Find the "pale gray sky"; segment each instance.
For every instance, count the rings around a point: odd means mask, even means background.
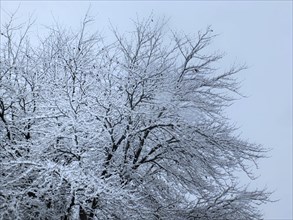
[[[173,29],[185,31],[190,34],[211,25],[215,32],[221,34],[214,42],[213,46],[227,53],[224,63],[227,67],[235,61],[248,63],[249,69],[239,74],[242,84],[241,92],[249,97],[238,101],[233,106],[229,108],[227,113],[233,122],[239,126],[242,133],[242,137],[256,143],[262,144],[272,150],[269,154],[270,158],[260,161],[260,167],[256,172],[260,175],[259,179],[251,185],[261,188],[265,185],[271,190],[275,190],[272,199],[280,199],[279,202],[268,204],[262,207],[265,214],[265,219],[292,219],[292,1],[161,1],[32,1],[1,1],[1,8],[7,11],[13,11],[20,5],[19,14],[20,20],[26,18],[33,13],[38,19],[36,24],[52,24],[54,18],[63,24],[78,27],[89,6],[91,5],[91,14],[96,17],[95,28],[106,32],[109,25],[109,20],[121,30],[129,29],[131,18],[148,16],[152,11],[157,16],[170,18],[169,25]],[[1,9],[1,23],[5,21],[5,14]]]

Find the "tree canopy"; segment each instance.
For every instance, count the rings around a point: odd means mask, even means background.
[[[109,43],[88,28],[91,18],[86,16],[80,29],[76,31],[56,25],[51,26],[46,34],[36,43],[30,41],[29,30],[33,24],[17,25],[12,16],[10,21],[1,25],[0,90],[0,219],[211,219],[258,219],[262,217],[258,204],[268,201],[269,194],[264,190],[252,190],[240,184],[236,172],[242,171],[252,178],[250,166],[257,163],[257,159],[264,157],[266,151],[262,146],[250,143],[235,134],[235,129],[224,115],[225,107],[229,106],[238,92],[238,85],[235,75],[246,66],[233,65],[226,70],[217,66],[224,54],[211,51],[210,44],[216,36],[210,27],[191,36],[168,31],[163,20],[151,17],[133,22],[133,31],[122,34],[113,28],[114,41]]]

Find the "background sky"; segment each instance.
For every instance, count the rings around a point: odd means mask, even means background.
[[[41,24],[49,25],[53,23],[55,19],[63,24],[78,28],[87,10],[91,5],[91,15],[95,16],[96,20],[94,27],[106,34],[109,26],[109,20],[122,31],[130,29],[131,23],[130,19],[138,17],[147,17],[152,13],[156,16],[169,18],[168,26],[176,30],[192,34],[211,25],[214,32],[219,34],[212,46],[223,51],[227,54],[222,65],[229,67],[235,60],[241,63],[245,62],[250,67],[238,75],[242,83],[241,92],[248,97],[239,100],[227,110],[227,115],[240,129],[242,138],[260,144],[272,149],[269,153],[270,158],[259,161],[259,169],[255,171],[260,177],[250,186],[261,188],[266,185],[269,190],[275,191],[272,198],[280,201],[262,206],[265,219],[292,219],[292,19],[292,1],[160,1],[30,1],[6,1],[0,0],[1,12],[1,25],[7,18],[5,11],[12,12],[20,6],[18,16],[20,21],[25,20],[31,13],[37,19],[36,24],[40,33],[42,29]],[[243,177],[243,183],[247,180]]]

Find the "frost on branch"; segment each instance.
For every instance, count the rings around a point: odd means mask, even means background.
[[[216,65],[222,58],[222,54],[209,52],[209,46],[214,37],[210,28],[198,32],[194,37],[165,32],[164,23],[151,17],[134,23],[134,31],[123,35],[113,28],[114,42],[108,43],[97,34],[91,34],[88,28],[91,20],[88,16],[83,20],[81,29],[75,32],[57,25],[49,28],[47,35],[32,45],[28,37],[28,31],[32,24],[21,26],[16,25],[12,16],[11,21],[1,26],[0,113],[0,176],[0,219],[197,219],[258,219],[262,217],[257,205],[268,201],[268,193],[263,190],[251,190],[238,184],[235,172],[241,170],[253,179],[250,167],[264,156],[265,150],[260,146],[249,143],[234,135],[234,129],[223,115],[223,109],[233,101],[233,93],[237,93],[237,84],[234,75],[245,67],[233,66],[225,72]]]

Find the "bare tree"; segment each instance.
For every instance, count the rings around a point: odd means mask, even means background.
[[[258,219],[262,217],[257,205],[268,201],[269,194],[263,190],[250,190],[245,186],[239,185],[235,171],[242,170],[253,179],[249,163],[256,164],[257,159],[264,157],[265,149],[258,145],[249,143],[234,134],[234,129],[223,115],[223,109],[230,104],[239,87],[234,76],[246,66],[233,66],[225,72],[218,68],[216,63],[222,59],[223,54],[208,52],[209,45],[215,36],[210,27],[193,37],[166,32],[164,21],[150,17],[144,20],[134,22],[134,31],[129,34],[122,35],[113,27],[113,33],[116,41],[108,44],[97,34],[91,34],[87,28],[92,19],[86,16],[79,31],[75,32],[56,25],[50,28],[47,35],[40,40],[38,46],[30,46],[27,35],[31,22],[26,26],[14,26],[13,15],[11,21],[3,25],[1,30],[0,109],[1,167],[0,192],[0,218],[5,219],[186,219]]]

